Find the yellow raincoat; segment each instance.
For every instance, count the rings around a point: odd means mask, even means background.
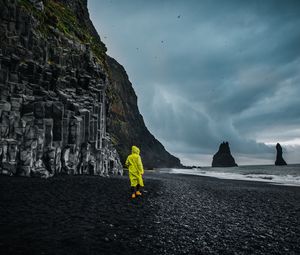
[[[138,147],[134,146],[132,146],[132,154],[130,154],[127,158],[125,165],[129,170],[129,175],[131,186],[134,187],[138,185],[139,184],[142,188],[144,185],[142,177],[142,176],[144,173],[143,165],[141,159],[140,155],[140,150]]]

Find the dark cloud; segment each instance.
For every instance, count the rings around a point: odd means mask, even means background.
[[[183,163],[194,162],[199,156],[199,164],[209,164],[211,156],[216,150],[221,141],[228,140],[239,161],[243,163],[253,163],[255,159],[263,163],[272,163],[274,156],[273,144],[278,141],[286,144],[289,160],[293,162],[299,161],[299,147],[300,127],[300,99],[300,29],[300,4],[299,0],[291,1],[215,1],[209,0],[191,1],[139,1],[127,0],[121,1],[89,0],[89,7],[92,19],[101,36],[106,35],[103,39],[107,45],[109,54],[125,66],[139,99],[139,107],[149,128],[164,144],[169,151],[182,157]]]

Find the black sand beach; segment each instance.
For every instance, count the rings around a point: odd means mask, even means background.
[[[142,198],[130,200],[128,177],[103,178],[94,176],[69,176],[55,177],[48,180],[16,177],[0,176],[0,254],[169,254],[300,254],[300,187],[293,187],[272,185],[263,183],[223,180],[194,176],[145,173],[145,191]]]

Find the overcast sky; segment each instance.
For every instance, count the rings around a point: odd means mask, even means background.
[[[184,164],[193,165],[210,165],[214,154],[222,141],[229,141],[232,153],[238,164],[273,164],[275,156],[274,144],[280,142],[284,148],[284,157],[288,163],[300,163],[300,1],[284,0],[221,1],[207,0],[88,0],[91,18],[102,40],[108,48],[108,54],[125,67],[138,97],[138,106],[148,128],[163,144],[169,152],[179,157]]]

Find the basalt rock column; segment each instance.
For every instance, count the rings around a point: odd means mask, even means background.
[[[0,144],[0,173],[10,175],[50,177],[56,174],[91,174],[106,175],[110,173],[123,173],[118,154],[111,144],[109,136],[106,132],[106,116],[105,103],[107,99],[105,91],[109,85],[108,73],[105,67],[104,58],[105,50],[99,39],[93,38],[85,24],[79,22],[76,16],[79,11],[75,8],[83,8],[80,1],[52,1],[2,0],[0,8]]]

